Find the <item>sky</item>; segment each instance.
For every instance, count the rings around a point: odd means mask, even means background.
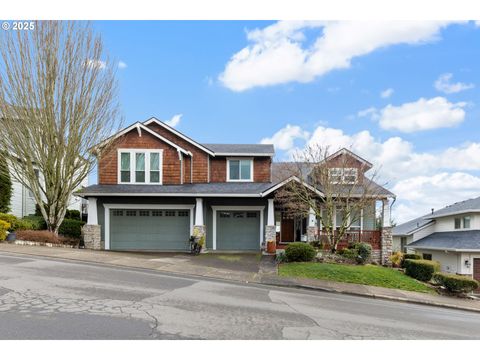
[[[120,97],[125,125],[155,117],[168,122],[178,130],[202,143],[274,143],[276,150],[276,161],[290,160],[293,154],[310,145],[328,146],[333,150],[346,147],[373,163],[379,175],[378,181],[398,196],[393,209],[393,221],[400,223],[461,200],[480,196],[480,123],[480,22],[420,22],[282,21],[100,21],[92,24],[102,37],[109,55],[117,63]]]

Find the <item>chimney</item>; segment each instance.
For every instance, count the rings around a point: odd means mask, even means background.
[[[434,211],[434,208],[431,208],[431,212],[433,215]]]

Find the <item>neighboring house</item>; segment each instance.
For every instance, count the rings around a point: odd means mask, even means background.
[[[399,236],[413,236],[412,241],[407,241],[406,248],[421,254],[424,259],[440,261],[442,271],[446,272],[472,276],[480,281],[480,197],[453,204],[436,211],[419,219],[414,220],[409,223],[417,222],[424,225],[414,229],[409,232],[401,230],[408,223],[399,226],[400,230],[394,229],[395,238]]]
[[[281,167],[273,163],[274,147],[268,144],[201,144],[157,119],[153,118],[142,123],[138,122],[126,128],[96,147],[98,159],[98,184],[87,187],[77,194],[88,199],[88,223],[84,230],[86,245],[97,249],[126,250],[149,250],[186,251],[190,234],[206,235],[206,249],[221,251],[259,251],[263,249],[267,240],[277,240],[279,246],[296,241],[315,240],[321,233],[318,220],[314,215],[287,217],[274,199],[275,193],[291,181],[300,181],[294,177],[287,178],[278,172]],[[378,199],[372,199],[372,206],[364,212],[362,219],[351,227],[352,234],[365,234],[377,244],[378,261],[381,253],[381,230],[375,229],[375,200],[381,200],[385,206],[385,227],[389,226],[389,199],[394,195],[381,187],[382,192]],[[356,167],[355,176],[363,177],[363,170],[368,170],[372,165],[344,149],[331,156],[333,166],[337,156],[351,156]],[[391,251],[391,238],[388,247],[384,247],[384,252]],[[321,197],[321,190],[314,189]]]
[[[393,251],[395,252],[400,251],[404,253],[408,252],[407,245],[414,241],[418,240],[432,233],[433,229],[434,220],[428,218],[428,215],[426,215],[421,217],[414,219],[402,224],[396,226],[392,228],[393,240]]]

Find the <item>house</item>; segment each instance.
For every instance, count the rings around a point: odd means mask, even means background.
[[[274,147],[268,144],[203,144],[198,142],[155,118],[141,122],[137,122],[117,133],[95,148],[98,160],[98,184],[90,186],[77,193],[88,200],[88,222],[84,229],[85,246],[97,249],[118,250],[187,251],[189,235],[204,236],[206,249],[216,251],[261,251],[265,246],[266,241],[275,240],[280,246],[295,241],[310,241],[322,234],[318,219],[313,215],[286,216],[275,200],[275,193],[291,181],[300,181],[294,176],[278,175],[278,164],[273,163]],[[359,234],[370,232],[369,238],[376,242],[376,249],[379,261],[383,250],[384,258],[388,258],[387,252],[391,253],[391,243],[389,198],[394,196],[384,188],[379,199],[372,199],[372,206],[352,229],[352,233]],[[332,167],[337,156],[350,156],[355,165],[355,177],[362,177],[364,172],[371,164],[344,149],[332,155]],[[382,238],[382,230],[375,228],[375,200],[384,203],[385,230]],[[318,189],[313,189],[320,199],[323,193]]]
[[[429,218],[427,214],[404,223],[396,226],[392,228],[393,242],[393,251],[396,252],[400,251],[404,253],[408,252],[407,245],[428,235],[432,234],[434,220]]]
[[[394,229],[394,238],[405,238],[406,248],[421,254],[424,259],[440,261],[442,271],[452,273],[471,276],[480,281],[480,197],[452,204],[420,218],[398,226],[399,230]]]

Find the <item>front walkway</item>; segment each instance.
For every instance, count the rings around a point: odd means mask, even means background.
[[[0,251],[21,254],[90,262],[116,266],[121,266],[162,271],[178,274],[200,276],[219,279],[279,286],[304,288],[391,300],[438,306],[480,312],[480,301],[465,299],[371,286],[336,282],[315,279],[279,277],[276,273],[276,266],[272,257],[262,257],[258,254],[224,254],[212,253],[193,256],[186,254],[164,253],[138,253],[88,250],[84,249],[52,248],[41,246],[23,246],[4,243],[0,243]]]

